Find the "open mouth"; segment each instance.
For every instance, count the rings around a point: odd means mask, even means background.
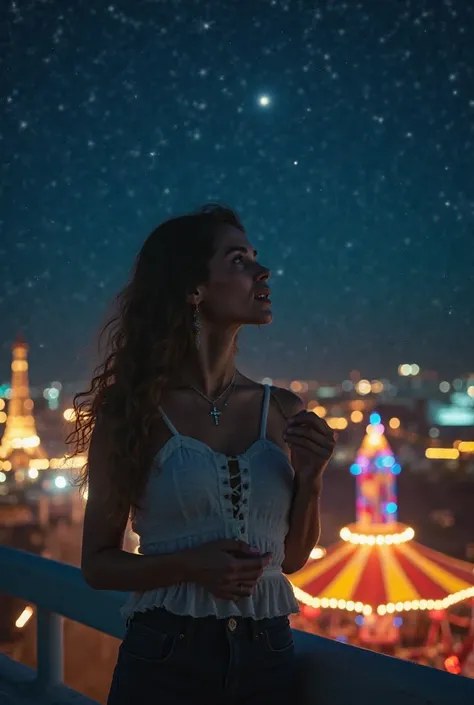
[[[271,302],[269,294],[265,293],[259,293],[254,296],[254,298],[258,301],[269,303]]]

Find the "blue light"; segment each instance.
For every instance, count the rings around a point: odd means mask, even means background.
[[[398,616],[393,619],[393,626],[397,627],[397,628],[402,626],[403,622],[403,618]]]
[[[372,413],[369,418],[371,426],[372,425],[376,425],[381,423],[381,416],[377,413]]]
[[[401,466],[397,463],[394,463],[396,464],[392,465],[391,470],[392,474],[396,475],[400,474],[401,470]]]
[[[342,643],[348,643],[348,637],[345,635],[338,635],[335,640]]]
[[[398,507],[396,503],[394,502],[388,502],[386,506],[386,512],[389,514],[395,514],[397,511]]]
[[[387,456],[385,457],[384,458],[384,466],[387,467],[391,467],[394,465],[395,461],[394,457],[392,456]]]
[[[350,473],[353,475],[360,475],[362,471],[362,468],[357,464],[352,464],[350,467]]]
[[[361,615],[357,615],[355,619],[355,623],[359,626],[362,626],[364,623],[364,617]]]
[[[375,461],[375,464],[377,468],[383,468],[384,466],[385,465],[383,456],[379,456]]]

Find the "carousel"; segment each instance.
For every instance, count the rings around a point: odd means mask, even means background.
[[[310,560],[302,570],[291,576],[294,593],[307,616],[318,616],[321,610],[328,616],[326,631],[333,638],[342,633],[344,622],[356,625],[357,643],[394,654],[400,646],[400,627],[408,613],[422,613],[429,618],[428,638],[422,648],[424,655],[430,648],[445,655],[452,653],[453,645],[449,608],[457,603],[474,599],[474,565],[452,558],[414,542],[414,529],[397,521],[396,477],[401,471],[384,434],[385,430],[378,415],[374,414],[351,470],[356,479],[356,522],[340,530],[341,541],[327,549],[323,558]],[[474,620],[470,618],[468,632],[474,634]],[[416,658],[417,652],[408,650],[404,656]]]

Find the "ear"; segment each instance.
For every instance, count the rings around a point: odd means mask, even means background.
[[[186,298],[186,302],[191,305],[196,306],[202,301],[202,295],[201,290],[197,289],[191,293],[187,294]]]

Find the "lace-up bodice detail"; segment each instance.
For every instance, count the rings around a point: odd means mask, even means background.
[[[174,613],[191,615],[196,617],[212,615],[219,617],[240,616],[259,618],[285,615],[299,610],[291,586],[281,571],[284,554],[284,541],[287,532],[293,485],[293,470],[285,453],[274,443],[265,438],[270,394],[270,387],[265,385],[260,436],[242,455],[230,456],[216,452],[200,440],[180,434],[161,408],[160,412],[172,435],[159,452],[152,466],[144,498],[135,518],[134,528],[140,539],[140,554],[168,553],[194,547],[215,539],[234,538],[243,540],[263,552],[272,552],[272,561],[266,568],[252,595],[237,602],[216,599],[201,586],[191,583],[183,583],[132,595],[121,612],[127,617],[135,612],[161,606]]]
[[[231,495],[231,499],[233,506],[233,518],[243,520],[242,507],[244,501],[242,487],[242,477],[240,471],[240,467],[237,459],[229,458],[228,464],[230,480]]]

